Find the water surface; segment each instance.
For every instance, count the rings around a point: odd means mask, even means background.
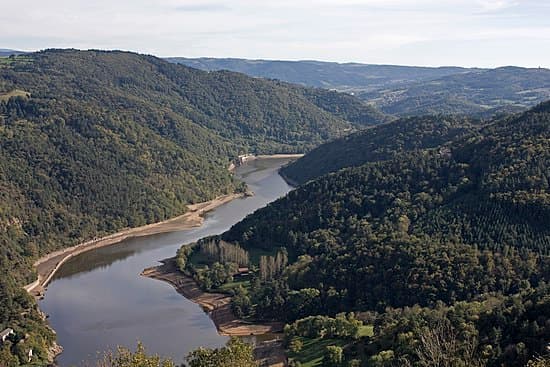
[[[49,285],[44,298],[40,303],[40,307],[49,317],[49,322],[58,334],[58,342],[65,348],[56,361],[62,367],[77,365],[84,361],[93,361],[101,351],[114,349],[119,345],[134,348],[138,340],[142,341],[148,350],[181,362],[189,351],[201,346],[215,347],[223,345],[227,338],[217,334],[214,324],[199,306],[181,296],[167,283],[138,276],[144,268],[156,265],[158,261],[173,256],[181,244],[192,242],[204,236],[222,233],[248,214],[285,194],[291,189],[277,173],[278,168],[289,160],[283,159],[255,160],[237,169],[236,174],[247,183],[255,195],[248,198],[238,199],[220,207],[208,214],[202,227],[190,230],[130,239],[116,245],[95,250],[77,256],[65,263]]]

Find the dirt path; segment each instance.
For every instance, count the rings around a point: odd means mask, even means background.
[[[234,199],[245,196],[245,194],[231,194],[221,196],[213,200],[188,206],[189,211],[180,216],[164,221],[139,227],[124,230],[108,236],[88,241],[75,246],[60,250],[49,254],[37,260],[34,264],[38,274],[38,279],[34,282],[24,287],[29,293],[35,296],[39,296],[43,294],[44,288],[63,264],[72,257],[87,251],[116,244],[129,238],[137,237],[189,229],[196,227],[201,226],[204,220],[204,214]]]
[[[171,284],[181,294],[192,301],[200,305],[209,315],[218,329],[219,334],[230,336],[240,336],[259,335],[278,332],[282,330],[283,324],[278,322],[258,324],[254,323],[250,323],[239,319],[233,314],[230,304],[231,299],[227,294],[205,292],[200,289],[195,281],[177,270],[174,259],[163,260],[163,265],[158,266],[145,269],[141,274],[143,276],[167,282]]]

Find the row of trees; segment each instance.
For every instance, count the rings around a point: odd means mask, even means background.
[[[288,255],[286,249],[282,249],[277,252],[276,256],[261,256],[259,262],[259,273],[260,279],[264,281],[273,279],[281,275],[288,263]]]
[[[357,338],[363,322],[357,319],[353,313],[339,313],[334,318],[320,315],[316,316],[309,316],[286,325],[284,329],[285,337],[288,341],[297,336],[311,338]]]
[[[119,347],[116,352],[105,352],[102,358],[94,365],[97,367],[183,367],[219,367],[223,366],[232,367],[258,367],[258,363],[255,362],[253,352],[253,346],[244,342],[237,338],[231,338],[224,347],[216,348],[199,348],[189,353],[186,358],[186,364],[179,365],[169,358],[163,358],[156,354],[148,354],[144,345],[139,341],[135,352],[125,347]]]
[[[181,272],[186,272],[188,271],[189,261],[190,256],[192,255],[195,250],[195,245],[183,245],[177,250],[176,257],[176,264],[178,268]]]
[[[206,256],[210,261],[224,264],[229,263],[235,263],[241,266],[249,266],[249,256],[248,252],[239,246],[231,244],[218,238],[211,238],[199,242],[198,244],[200,253]]]

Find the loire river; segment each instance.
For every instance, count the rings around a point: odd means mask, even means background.
[[[45,297],[40,303],[40,307],[49,317],[49,322],[58,334],[58,341],[64,348],[64,352],[57,359],[58,364],[63,367],[78,365],[85,361],[90,362],[96,359],[100,351],[113,350],[119,345],[134,349],[138,340],[144,343],[148,351],[172,358],[177,362],[182,362],[189,351],[201,346],[222,346],[228,338],[218,335],[213,323],[200,307],[180,295],[167,283],[139,276],[144,268],[156,265],[158,261],[175,255],[176,251],[182,244],[192,242],[205,236],[222,233],[250,213],[287,193],[291,188],[278,174],[278,168],[289,161],[285,159],[267,159],[254,161],[237,169],[236,175],[246,182],[255,195],[251,197],[235,200],[220,207],[208,214],[202,227],[190,230],[155,235],[127,240],[116,245],[87,252],[76,257],[64,264],[48,287]]]

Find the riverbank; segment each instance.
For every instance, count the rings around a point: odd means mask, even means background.
[[[162,265],[145,269],[141,274],[142,276],[167,282],[173,286],[177,292],[193,302],[198,304],[207,312],[214,323],[220,335],[231,336],[246,336],[280,332],[282,331],[284,324],[279,322],[265,323],[253,323],[247,322],[236,317],[231,309],[231,297],[226,294],[204,292],[191,277],[187,276],[179,271],[176,266],[174,258],[162,260]]]
[[[95,239],[64,249],[56,251],[46,255],[35,262],[34,266],[37,271],[38,277],[36,281],[24,287],[27,292],[36,297],[40,297],[43,293],[45,288],[59,269],[66,261],[75,256],[91,250],[116,244],[130,238],[146,236],[156,234],[185,230],[201,226],[204,220],[203,216],[208,212],[213,210],[220,206],[233,200],[248,195],[252,195],[249,193],[238,193],[220,196],[210,201],[188,205],[188,211],[184,214],[164,221],[138,227],[126,229],[104,237]]]
[[[278,171],[278,173],[288,185],[289,185],[296,188],[297,187],[299,186],[299,183],[290,178],[287,175],[286,176],[280,168]]]

